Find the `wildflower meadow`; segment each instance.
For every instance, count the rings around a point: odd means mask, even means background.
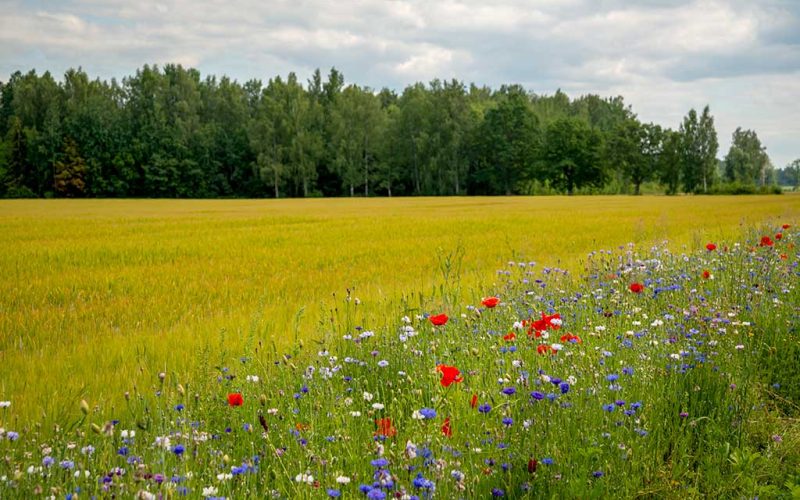
[[[194,349],[187,371],[140,361],[136,381],[106,400],[82,391],[57,414],[20,411],[14,396],[0,402],[0,498],[312,498],[703,498],[800,498],[800,309],[798,232],[795,220],[773,218],[744,224],[728,232],[697,225],[684,246],[654,241],[590,241],[595,247],[562,264],[557,253],[528,260],[513,253],[465,284],[460,251],[443,252],[437,262],[439,279],[428,291],[403,290],[387,306],[351,289],[329,296],[307,330],[275,332],[280,342],[263,336],[257,320],[231,345],[224,330]],[[113,382],[125,373],[83,371],[78,375]],[[4,388],[17,375],[4,368]],[[35,386],[36,380],[16,381],[15,387]],[[569,232],[568,224],[548,237]]]

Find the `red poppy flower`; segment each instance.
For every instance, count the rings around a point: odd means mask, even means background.
[[[760,247],[768,246],[770,247],[774,245],[774,243],[772,239],[768,236],[762,236],[760,243]]]
[[[567,334],[561,336],[560,338],[561,342],[565,342],[582,343],[582,341],[580,337],[571,333],[567,333]]]
[[[782,233],[778,233],[775,235],[775,239],[777,240],[781,240],[782,238]]]
[[[718,247],[713,243],[709,243],[706,245],[706,249],[709,251],[713,251]]]
[[[233,406],[234,407],[243,405],[243,397],[241,393],[229,393],[227,399],[229,406]]]
[[[786,254],[781,254],[780,257],[780,259],[784,260],[788,260],[786,259],[788,258]]]
[[[550,353],[555,354],[557,351],[550,346],[546,344],[540,344],[537,348],[537,353],[541,355],[544,355]]]
[[[514,341],[516,338],[516,334],[513,332],[509,332],[509,333],[503,336],[503,339],[507,341]]]
[[[460,375],[460,371],[456,367],[439,364],[436,368],[442,375],[440,382],[443,387],[448,387],[454,382],[458,383],[464,380]]]
[[[538,466],[538,462],[535,458],[531,458],[528,463],[527,467],[528,473],[532,474],[536,472]]]
[[[387,437],[391,437],[396,436],[397,432],[396,428],[392,424],[392,418],[381,418],[376,420],[377,432],[376,430],[375,435],[381,435]]]
[[[447,417],[444,422],[444,423],[441,428],[443,434],[447,437],[452,437],[452,430],[451,426],[450,417]]]
[[[629,288],[631,292],[639,294],[640,293],[645,289],[644,285],[635,282],[631,284]]]
[[[709,271],[708,270],[704,270],[702,273],[703,280],[704,279],[709,279],[711,275]]]
[[[493,297],[484,298],[481,303],[486,307],[489,308],[493,308],[497,306],[500,301],[497,297],[491,296]]]
[[[442,314],[431,316],[429,318],[430,322],[435,326],[442,326],[446,324],[448,322],[449,318],[446,314],[442,313]]]
[[[790,226],[789,224],[783,224],[781,228],[785,230],[791,227]]]
[[[531,326],[528,331],[528,336],[533,335],[537,338],[541,337],[541,333],[549,329],[557,330],[560,329],[561,321],[561,317],[559,313],[556,313],[552,315],[546,315],[545,313],[541,313],[541,319],[531,322]]]
[[[471,408],[476,408],[478,402],[478,398],[477,394],[473,394],[471,398],[470,403]]]

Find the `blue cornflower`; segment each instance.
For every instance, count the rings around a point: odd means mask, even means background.
[[[371,463],[372,466],[378,468],[382,467],[386,467],[389,463],[389,461],[385,458],[377,458],[379,459],[372,460]]]
[[[337,498],[341,496],[341,494],[339,490],[331,488],[329,488],[328,490],[327,488],[327,493],[328,497],[333,498]]]
[[[497,488],[493,488],[492,491],[492,496],[495,497],[503,497],[506,495],[505,494],[504,490]]]
[[[623,400],[616,400],[615,403],[616,405],[621,407],[625,405],[627,403]]]
[[[605,405],[603,405],[603,410],[607,411],[608,412],[613,412],[615,407],[613,403]]]
[[[634,410],[641,408],[642,404],[641,402],[634,402],[630,404],[630,408]]]
[[[554,377],[550,379],[550,382],[554,385],[559,385],[562,381],[563,380],[557,377]]]
[[[55,460],[50,456],[45,456],[42,461],[42,465],[46,467],[48,467],[52,466],[55,462]]]
[[[530,395],[533,399],[537,400],[541,400],[544,398],[544,394],[538,391],[533,391],[535,392],[531,392]]]
[[[174,446],[172,450],[175,455],[179,456],[183,454],[185,450],[185,448],[183,445],[179,444],[175,446]]]
[[[517,392],[516,391],[515,387],[506,387],[502,389],[502,393],[506,395],[513,395]]]
[[[384,492],[377,488],[372,488],[367,494],[367,498],[371,500],[383,500],[386,498],[386,494]]]
[[[434,409],[428,408],[423,408],[420,410],[420,414],[426,419],[432,419],[436,417],[436,412]]]
[[[484,403],[478,407],[478,411],[481,413],[487,413],[491,411],[491,407],[488,403]]]
[[[553,459],[549,457],[544,457],[546,458],[542,458],[541,463],[545,465],[551,465],[554,463]]]
[[[69,460],[62,460],[59,464],[61,468],[69,470],[74,468],[74,462]]]
[[[605,474],[601,471],[596,471],[594,472],[593,473],[593,477],[598,478],[602,477]]]
[[[559,384],[559,388],[562,394],[565,394],[569,392],[570,388],[570,387],[569,383],[565,382],[563,382]]]
[[[609,382],[613,382],[617,380],[618,380],[619,376],[618,374],[609,374],[606,378]]]
[[[622,369],[622,373],[625,375],[633,375],[634,371],[634,369],[630,367],[625,367]]]
[[[509,427],[514,424],[512,423],[514,422],[513,418],[507,417],[506,417],[502,419],[502,424],[508,427]]]
[[[12,431],[8,431],[6,434],[7,439],[10,441],[14,441],[18,440],[19,436],[20,435],[16,432]]]
[[[183,410],[184,410],[185,406],[183,404],[179,404],[175,406],[174,409],[179,412]]]

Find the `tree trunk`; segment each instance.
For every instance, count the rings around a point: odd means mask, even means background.
[[[637,197],[640,193],[640,184],[641,183],[637,182],[633,185],[635,186],[634,191],[634,195],[637,195]]]
[[[353,197],[354,197],[354,186],[351,182],[350,187],[350,196]]]
[[[308,197],[308,180],[309,179],[305,178],[303,180],[303,195],[304,197]]]
[[[275,199],[279,198],[279,192],[278,175],[277,171],[275,171],[274,176],[274,189]]]

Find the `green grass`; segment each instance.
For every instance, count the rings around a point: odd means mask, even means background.
[[[461,298],[469,295],[480,284],[493,280],[494,271],[512,259],[533,260],[579,272],[589,251],[635,242],[643,246],[668,239],[671,249],[696,248],[709,239],[735,238],[748,224],[798,219],[800,196],[788,195],[759,197],[575,197],[362,199],[251,201],[160,201],[150,200],[0,201],[0,398],[13,400],[17,416],[56,421],[81,398],[105,406],[122,401],[120,396],[157,370],[186,376],[197,366],[197,352],[223,337],[228,354],[236,357],[248,344],[249,334],[261,342],[265,356],[324,330],[328,308],[349,289],[369,307],[371,324],[382,326],[403,296],[416,292],[432,297],[442,281],[440,259],[461,252],[459,280]]]

